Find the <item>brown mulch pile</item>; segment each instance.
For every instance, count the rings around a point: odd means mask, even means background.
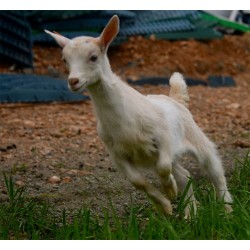
[[[167,41],[163,40],[159,41],[154,41],[154,39],[144,39],[141,37],[132,37],[128,43],[125,43],[119,47],[118,51],[114,51],[111,56],[114,68],[118,70],[127,66],[131,65],[130,69],[126,68],[125,75],[134,75],[134,71],[136,68],[140,75],[170,75],[176,71],[184,73],[185,77],[190,76],[204,79],[211,75],[227,75],[236,76],[241,73],[248,72],[250,65],[250,33],[243,36],[226,36],[222,39],[217,39],[203,42],[194,40],[184,41]],[[133,57],[133,63],[130,62]]]
[[[52,199],[59,207],[78,208],[82,204],[91,204],[91,207],[97,209],[108,204],[107,195],[111,195],[114,202],[119,210],[133,195],[137,201],[144,201],[144,197],[137,193],[109,161],[107,152],[97,136],[95,120],[90,101],[80,103],[20,104],[0,104],[0,171],[5,171],[12,174],[16,184],[20,186],[25,185],[29,194],[36,197]],[[190,109],[196,121],[199,125],[218,146],[227,170],[233,165],[234,156],[243,157],[250,147],[250,33],[240,36],[226,36],[222,39],[204,42],[192,40],[186,41],[158,41],[153,38],[131,37],[129,41],[117,47],[110,49],[109,56],[113,70],[123,78],[137,79],[143,76],[170,76],[174,71],[178,71],[190,77],[205,79],[210,75],[228,75],[233,77],[236,82],[236,87],[224,88],[214,88],[199,86],[189,88],[190,99]],[[51,47],[34,46],[34,73],[50,75],[56,77],[67,77],[67,72],[61,60],[61,48]],[[145,94],[160,93],[168,93],[168,86],[135,86],[138,91]],[[0,64],[0,72],[29,72],[29,70],[19,70],[13,66]],[[6,190],[0,176],[0,201],[7,199]],[[191,169],[194,167],[186,166]]]
[[[249,72],[250,62],[250,34],[246,34],[239,36],[226,36],[222,39],[217,39],[209,41],[198,41],[194,40],[182,41],[177,41],[155,40],[153,36],[149,39],[141,37],[130,37],[129,41],[124,43],[118,47],[114,47],[109,50],[109,56],[113,70],[118,74],[126,78],[130,77],[135,78],[142,76],[168,76],[177,71],[183,73],[186,77],[190,76],[198,78],[205,79],[210,75],[224,75],[237,76],[240,74]],[[67,75],[67,70],[61,60],[61,49],[58,47],[46,47],[37,45],[33,47],[34,57],[34,74],[41,74],[59,76]],[[0,72],[24,72],[8,65],[2,66],[3,62],[0,62]]]

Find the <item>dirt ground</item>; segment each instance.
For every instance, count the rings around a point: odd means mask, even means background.
[[[26,187],[27,194],[38,199],[49,199],[56,207],[59,212],[64,208],[71,210],[78,210],[83,204],[101,214],[103,208],[109,207],[109,197],[118,213],[123,213],[129,205],[131,200],[136,204],[148,205],[148,201],[145,195],[135,190],[117,169],[110,163],[107,152],[96,133],[96,122],[90,101],[74,103],[24,104],[0,104],[0,202],[8,199],[3,181],[2,171],[11,174],[16,185]],[[225,166],[225,170],[229,175],[234,164],[235,158],[245,157],[250,147],[250,33],[240,36],[226,36],[222,39],[204,42],[192,40],[171,42],[155,40],[153,36],[148,40],[141,37],[131,37],[129,41],[117,47],[110,49],[109,56],[113,70],[124,79],[128,78],[137,79],[143,76],[170,76],[172,72],[179,71],[187,77],[206,79],[210,75],[231,75],[236,82],[236,87],[213,88],[201,86],[189,87],[190,101],[190,108],[195,120],[202,129],[217,145]],[[67,72],[61,60],[61,49],[56,47],[45,47],[34,45],[35,74],[42,74],[66,78]],[[163,85],[155,86],[134,86],[140,92],[144,94],[162,93],[168,94],[168,86]],[[194,161],[186,157],[185,165],[196,179],[200,176],[200,171],[196,166]],[[1,64],[0,72],[20,72],[27,73],[31,70],[19,70],[10,65]],[[152,173],[146,174],[151,178]]]

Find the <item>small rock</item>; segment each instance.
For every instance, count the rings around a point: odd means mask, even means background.
[[[78,173],[80,176],[91,175],[92,173],[91,172],[80,170],[82,171],[78,171]]]
[[[49,178],[48,181],[49,183],[54,184],[60,183],[61,179],[61,178],[57,176],[53,176]]]
[[[20,181],[16,181],[15,184],[19,187],[24,187],[25,185],[25,183],[24,182],[19,180]]]
[[[241,106],[240,105],[239,103],[232,103],[228,105],[227,104],[227,108],[232,109],[237,109]]]
[[[78,174],[78,170],[72,169],[68,171],[67,170],[67,174],[71,175],[75,175]]]
[[[26,120],[23,122],[25,126],[32,127],[36,126],[35,125],[35,122],[28,120]]]
[[[43,156],[47,156],[47,155],[51,154],[52,150],[50,147],[43,146],[45,147],[40,151]]]
[[[62,181],[64,183],[68,183],[72,182],[72,178],[69,176],[67,176],[63,178]]]

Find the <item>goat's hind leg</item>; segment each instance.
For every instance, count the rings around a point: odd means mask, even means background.
[[[232,199],[231,195],[228,190],[225,176],[224,175],[224,170],[220,159],[215,148],[211,147],[206,149],[206,151],[204,151],[198,154],[197,157],[201,166],[202,167],[203,167],[209,178],[215,187],[217,195],[217,196],[225,202],[225,208],[227,212],[232,212],[232,209],[230,203],[232,203]]]
[[[177,163],[173,163],[173,170],[172,170],[175,180],[176,180],[179,191],[182,193],[184,192],[187,186],[190,179],[190,175],[189,172],[180,165]],[[191,184],[188,189],[184,199],[185,202],[189,200],[188,204],[186,205],[184,213],[185,213],[185,218],[188,219],[190,219],[192,208],[195,215],[197,211],[197,202],[194,195],[193,190],[192,184]]]

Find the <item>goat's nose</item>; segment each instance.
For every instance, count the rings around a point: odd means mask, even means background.
[[[79,79],[77,78],[69,78],[68,81],[71,86],[75,86],[79,81]]]

